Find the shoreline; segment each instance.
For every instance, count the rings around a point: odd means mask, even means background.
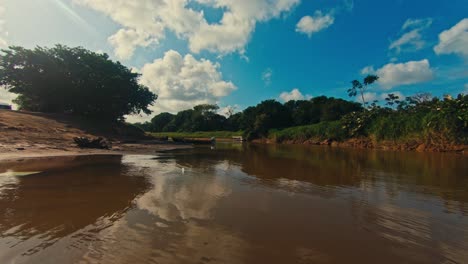
[[[59,157],[76,156],[111,155],[153,155],[161,151],[166,151],[191,148],[194,146],[187,144],[177,144],[155,143],[147,144],[149,143],[134,143],[132,144],[122,144],[116,145],[111,149],[107,150],[105,149],[83,149],[76,147],[71,147],[59,149],[51,146],[40,148],[31,148],[20,150],[17,149],[15,145],[11,145],[10,148],[0,148],[0,162],[5,161],[23,159],[33,159],[38,158]]]
[[[59,148],[52,146],[53,145],[39,148],[35,147],[21,150],[17,149],[17,145],[11,144],[6,149],[4,144],[0,149],[0,162],[24,159],[35,159],[57,157],[86,156],[129,155],[153,155],[158,152],[182,149],[189,149],[195,147],[191,144],[175,144],[163,142],[138,142],[129,144],[123,143],[114,145],[111,149],[84,149],[76,147]],[[358,149],[369,150],[394,151],[428,153],[449,153],[463,155],[468,155],[468,145],[427,145],[415,142],[407,143],[383,142],[375,143],[368,139],[352,139],[341,142],[330,140],[323,140],[321,141],[308,139],[304,141],[292,140],[281,142],[275,142],[270,139],[260,139],[252,141],[253,144],[280,145],[292,145],[315,146],[338,148]]]
[[[16,159],[49,157],[60,156],[105,155],[146,154],[154,154],[159,151],[170,150],[184,148],[189,148],[192,146],[185,144],[181,144],[159,141],[145,136],[142,131],[136,130],[129,126],[123,125],[116,127],[106,124],[88,123],[78,118],[62,114],[50,114],[18,111],[0,110],[0,161]],[[110,149],[98,149],[82,148],[78,147],[74,140],[77,137],[84,137],[92,139],[101,137],[111,144]]]
[[[303,145],[318,146],[342,148],[378,150],[387,151],[419,152],[420,153],[453,153],[463,155],[468,155],[468,145],[450,144],[428,144],[416,141],[416,140],[405,142],[401,142],[387,141],[377,142],[367,138],[354,138],[343,141],[338,141],[330,139],[322,140],[313,139],[301,140],[289,140],[278,142],[272,139],[267,139],[259,139],[252,141],[252,143],[263,144],[293,145]]]

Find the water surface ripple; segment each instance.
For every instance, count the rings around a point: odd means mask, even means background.
[[[271,146],[240,144],[220,144],[214,149],[207,147],[161,153],[150,156],[89,156],[28,159],[0,163],[0,263],[468,263],[468,159],[462,155],[368,151],[296,146]]]

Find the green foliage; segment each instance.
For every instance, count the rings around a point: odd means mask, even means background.
[[[155,136],[194,137],[229,137],[242,134],[248,140],[260,138],[274,138],[277,142],[290,141],[324,140],[329,139],[341,141],[351,138],[367,137],[379,141],[404,141],[409,140],[431,144],[467,144],[468,96],[460,95],[455,99],[447,98],[441,101],[426,94],[419,94],[402,100],[394,94],[388,94],[386,108],[374,103],[365,108],[358,103],[322,96],[308,100],[292,101],[282,104],[273,100],[264,101],[256,106],[249,107],[242,112],[233,114],[228,118],[216,114],[217,106],[213,105],[201,105],[189,110],[182,111],[175,115],[165,113],[155,116],[151,123],[139,125],[148,131],[172,132],[176,131],[182,133],[160,133]],[[369,85],[375,78],[363,81]],[[216,132],[221,130],[242,132]],[[209,131],[194,133],[192,131]]]
[[[196,106],[192,109],[185,110],[173,115],[169,113],[163,113],[156,116],[150,122],[135,124],[146,131],[155,132],[183,132],[206,131],[244,131],[244,137],[250,140],[258,138],[267,137],[270,130],[288,127],[314,124],[324,121],[334,121],[338,120],[345,114],[355,111],[363,111],[363,108],[357,103],[346,101],[342,99],[330,98],[324,96],[320,96],[309,100],[290,101],[284,104],[271,100],[264,101],[255,106],[249,107],[243,111],[238,113],[234,113],[234,108],[227,110],[228,118],[221,115],[217,114],[218,106],[206,104]]]
[[[215,112],[220,108],[216,105],[204,104],[195,106],[193,109],[185,110],[180,112],[175,115],[168,113],[162,113],[156,116],[149,122],[142,124],[137,124],[141,127],[150,132],[184,132],[223,130],[227,121],[226,117],[220,115]]]
[[[431,101],[425,95],[423,100],[417,100],[421,98],[419,95],[415,97],[409,97],[404,101],[399,101],[397,110],[386,108],[375,107],[365,111],[352,113],[343,117],[341,121],[349,137],[360,137],[358,136],[372,137],[379,141],[382,140],[401,140],[418,139],[430,144],[444,144],[449,143],[468,144],[468,95],[460,95],[455,99],[448,99],[440,100],[433,97]]]
[[[375,82],[378,81],[379,77],[375,75],[369,75],[364,78],[363,83],[357,80],[353,80],[351,83],[353,87],[347,90],[349,97],[353,97],[357,96],[358,92],[360,93],[363,107],[369,103],[365,101],[364,94],[367,89],[371,85]]]
[[[213,137],[220,138],[231,138],[235,136],[242,136],[243,132],[241,131],[234,132],[230,131],[205,131],[203,132],[169,132],[151,133],[149,134],[158,138],[168,137],[177,138],[209,138]]]
[[[53,48],[36,47],[35,49],[27,49],[20,47],[11,47],[0,52],[0,85],[5,87],[9,91],[18,95],[14,102],[22,109],[33,111],[61,113],[68,113],[97,119],[116,120],[122,120],[125,115],[143,113],[147,114],[151,113],[148,106],[153,104],[157,97],[146,87],[138,83],[139,74],[133,72],[118,62],[111,61],[107,54],[98,54],[79,47],[74,48],[58,45]]]
[[[399,96],[396,95],[392,93],[388,94],[387,98],[385,98],[386,104],[387,106],[392,107],[395,105],[401,104],[399,103],[402,102],[398,99],[400,99]]]
[[[159,132],[165,132],[170,131],[173,129],[170,124],[174,118],[174,115],[169,113],[162,113],[153,117],[150,123],[148,131]]]
[[[144,131],[151,131],[152,127],[151,128],[151,123],[149,122],[142,123],[138,122],[138,123],[131,124],[134,126]]]
[[[255,107],[250,107],[246,109],[243,113],[241,120],[240,128],[244,131],[244,135],[249,141],[256,138],[267,137],[269,129],[278,128],[283,128],[288,126],[291,122],[291,117],[290,113],[286,107],[282,104],[274,100],[267,100],[262,102]]]
[[[293,127],[282,130],[270,131],[269,137],[274,139],[278,142],[289,141],[305,141],[310,139],[319,140],[329,139],[342,140],[351,138],[366,137],[379,141],[415,141],[428,144],[468,144],[468,95],[459,95],[454,99],[447,98],[443,100],[418,95],[410,97],[403,101],[392,99],[398,106],[396,110],[391,108],[384,108],[377,106],[372,107],[363,111],[354,112],[344,115],[339,121],[329,122],[322,122],[313,125]]]
[[[343,116],[341,120],[340,120],[342,125],[342,129],[346,131],[346,134],[350,137],[369,136],[369,130],[368,132],[369,127],[379,116],[382,117],[386,115],[388,111],[387,109],[383,109],[379,107],[375,106],[367,110],[359,112],[352,112],[348,114]]]
[[[225,129],[229,131],[237,131],[241,130],[240,126],[240,122],[243,115],[241,112],[230,115],[225,122],[224,130]]]
[[[406,115],[402,113],[390,113],[375,119],[369,126],[367,134],[372,135],[375,139],[379,141],[384,140],[396,140],[411,139],[412,137],[419,138],[421,134],[422,129],[421,124],[422,116],[412,115]]]
[[[276,142],[282,142],[291,140],[294,141],[305,141],[310,139],[317,140],[333,139],[334,140],[344,140],[347,136],[345,132],[342,128],[342,124],[338,121],[334,121],[332,122],[323,122],[316,124],[304,126],[293,127],[281,130],[274,130],[270,131],[269,137],[276,140]]]
[[[343,99],[330,98],[323,96],[319,96],[310,100],[288,101],[285,105],[290,112],[292,119],[292,126],[299,126],[313,124],[323,121],[333,121],[338,120],[345,114],[355,111],[362,111],[363,109],[360,104],[343,100]]]
[[[434,108],[423,118],[423,125],[425,125],[424,132],[428,141],[447,141],[468,144],[468,95],[464,95],[460,94],[456,99],[451,99],[447,98],[442,101],[434,101]]]

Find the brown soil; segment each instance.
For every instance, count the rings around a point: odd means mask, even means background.
[[[343,141],[335,141],[330,139],[324,140],[309,139],[307,140],[292,140],[281,142],[278,144],[292,144],[317,145],[335,147],[355,148],[360,149],[377,149],[399,151],[435,152],[452,152],[464,154],[468,154],[468,145],[460,145],[447,143],[445,144],[429,144],[416,141],[417,140],[412,141],[402,142],[388,141],[376,142],[368,138],[354,138]],[[275,144],[278,142],[267,139],[254,140],[254,143]]]
[[[4,110],[0,110],[0,159],[5,159],[21,157],[36,157],[45,156],[68,155],[107,154],[123,154],[127,153],[140,154],[149,154],[158,151],[180,148],[185,148],[190,146],[177,144],[171,144],[150,140],[135,132],[129,133],[122,130],[132,130],[128,127],[123,126],[117,127],[112,127],[98,124],[94,126],[89,122],[71,117],[66,115],[59,115],[27,112]],[[113,149],[109,150],[81,149],[77,147],[73,140],[74,137],[87,137],[94,138],[100,136],[110,140]]]

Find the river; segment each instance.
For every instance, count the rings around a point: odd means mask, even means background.
[[[206,147],[157,153],[153,156],[88,156],[29,159],[0,162],[0,263],[361,263],[468,263],[468,158],[462,155],[371,151],[319,147],[234,144],[218,144],[216,148]]]

